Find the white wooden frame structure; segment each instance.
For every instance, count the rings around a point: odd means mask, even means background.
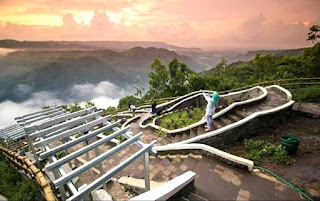
[[[119,121],[114,123],[110,123],[111,116],[101,117],[102,111],[97,111],[95,107],[76,112],[62,115],[57,111],[50,110],[47,114],[54,114],[57,116],[37,123],[33,123],[25,126],[25,130],[30,148],[34,156],[37,166],[41,169],[40,161],[48,159],[50,163],[45,166],[45,170],[53,172],[55,178],[52,182],[55,187],[59,189],[61,196],[63,200],[80,200],[89,195],[94,190],[103,186],[116,174],[140,157],[144,155],[145,179],[145,185],[146,191],[150,190],[149,161],[149,152],[155,153],[152,149],[156,141],[154,141],[149,144],[144,144],[140,141],[141,133],[132,137],[128,126],[121,129],[117,127],[120,123]],[[121,150],[132,144],[136,145],[141,149],[105,173],[101,162]],[[86,154],[88,162],[68,173],[63,170],[62,165],[70,162],[80,156]],[[89,169],[91,175],[92,181],[89,185],[85,185],[78,189],[73,184],[72,179],[82,174]],[[124,142],[103,153],[99,153],[99,146],[105,144],[118,136],[122,136],[126,138]],[[82,142],[84,147],[59,159],[56,158],[56,154],[69,148]],[[99,178],[95,180],[92,169],[98,164],[100,173]],[[48,145],[58,140],[62,140],[67,142],[54,147]],[[90,160],[88,151],[95,150],[96,157]],[[114,132],[109,135],[101,137],[103,132],[110,130],[111,128]],[[91,138],[96,138],[97,135],[101,136],[93,143],[89,144],[88,141]],[[71,135],[82,133],[81,137],[69,139]],[[24,117],[24,121],[27,117],[39,115],[37,113]],[[69,193],[69,197],[66,193],[66,189]],[[36,149],[41,150],[36,153]]]
[[[54,107],[48,108],[15,118],[17,124],[12,125],[2,129],[0,129],[0,138],[6,142],[13,141],[18,141],[24,138],[26,135],[24,128],[25,126],[43,121],[49,120],[50,118],[55,117],[58,115],[69,113],[62,108],[58,106]]]

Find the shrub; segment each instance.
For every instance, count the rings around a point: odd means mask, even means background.
[[[320,101],[320,87],[318,86],[311,86],[313,87],[303,88],[298,90],[294,93],[293,98],[295,100],[301,102],[312,102],[316,101],[316,102]]]
[[[272,161],[273,161],[278,164],[285,164],[288,160],[289,159],[287,154],[285,150],[282,149],[281,145],[276,145],[266,142],[263,140],[248,140],[246,139],[244,145],[245,143],[245,147],[248,151],[247,158],[253,160],[256,164],[260,164],[262,162],[262,158],[263,156],[267,157],[271,157]]]
[[[160,130],[156,130],[155,135],[159,137],[162,137],[166,136],[166,132],[161,129]]]
[[[265,143],[263,140],[258,140],[254,141],[250,139],[250,140],[245,139],[245,148],[249,150],[256,149],[261,149]]]
[[[286,152],[282,147],[283,146],[279,145],[276,148],[276,149],[273,155],[272,154],[272,159],[275,163],[280,164],[285,164],[289,159],[289,158]]]
[[[246,157],[249,159],[253,160],[256,165],[257,163],[257,165],[261,163],[262,159],[261,160],[260,152],[258,150],[254,149],[252,150],[250,150]]]
[[[9,165],[6,161],[4,157],[0,153],[0,194],[1,194],[8,198],[8,200],[13,200],[34,201],[43,201],[44,199],[37,187],[33,182],[25,180],[23,178],[17,170],[10,166]]]

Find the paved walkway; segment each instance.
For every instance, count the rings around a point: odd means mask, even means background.
[[[7,201],[7,199],[3,196],[0,194],[0,201]]]
[[[301,112],[310,114],[315,115],[320,117],[320,103],[295,103],[293,106],[293,110],[299,111]]]

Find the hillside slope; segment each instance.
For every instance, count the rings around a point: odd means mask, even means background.
[[[108,50],[97,50],[85,51],[81,50],[67,51],[34,51],[30,50],[11,53],[4,57],[0,58],[0,76],[1,78],[0,101],[8,99],[10,100],[19,101],[26,99],[31,92],[46,91],[54,92],[58,94],[63,98],[69,90],[76,84],[90,83],[95,84],[105,80],[115,84],[121,88],[128,89],[132,89],[132,85],[138,78],[140,81],[140,86],[147,88],[147,82],[148,78],[147,74],[150,70],[150,65],[155,57],[159,58],[162,62],[166,64],[174,58],[176,58],[180,61],[185,63],[194,70],[200,70],[205,68],[186,56],[181,56],[174,52],[166,49],[136,47],[123,52],[119,52]],[[28,94],[25,94],[19,90],[22,86],[28,89]]]

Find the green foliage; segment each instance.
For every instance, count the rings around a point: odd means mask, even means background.
[[[234,99],[230,97],[228,100],[228,105],[231,105],[234,101],[232,100]]]
[[[162,62],[158,59],[156,57],[151,65],[151,72],[148,73],[149,78],[150,78],[149,82],[150,88],[151,93],[157,96],[164,94],[167,90],[167,84],[169,80],[169,73],[165,65],[161,63]]]
[[[110,106],[105,110],[106,114],[116,114],[117,112],[117,108]]]
[[[51,107],[49,106],[43,106],[42,109],[49,109]]]
[[[315,25],[311,26],[309,30],[311,31],[308,34],[308,39],[306,40],[310,40],[314,43],[315,42],[320,42],[320,26],[318,25]]]
[[[128,108],[129,103],[134,104],[132,105],[136,105],[138,104],[140,100],[137,98],[131,95],[130,96],[126,96],[120,99],[118,106],[118,109],[121,109]]]
[[[287,154],[285,150],[283,149],[282,149],[281,145],[276,145],[266,142],[263,140],[248,140],[246,139],[244,144],[246,149],[247,149],[248,153],[246,157],[252,160],[258,165],[263,161],[263,157],[271,157],[272,161],[273,161],[278,164],[285,164],[288,160],[289,159]]]
[[[262,160],[261,156],[259,151],[254,149],[255,150],[250,150],[248,154],[247,153],[247,158],[253,161],[255,161],[253,162],[257,165],[261,164]]]
[[[165,132],[161,129],[160,130],[156,130],[155,135],[159,137],[162,137],[166,136],[167,133]]]
[[[78,102],[74,102],[76,103],[70,105],[66,105],[60,106],[67,111],[71,112],[71,113],[79,111],[85,108],[82,108]]]
[[[85,105],[85,108],[90,108],[95,106],[95,103],[91,102],[92,101],[87,101]]]
[[[10,200],[32,201],[43,201],[44,199],[42,195],[35,184],[33,182],[24,180],[18,171],[9,165],[5,159],[3,155],[0,154],[0,194],[4,195],[6,197]]]
[[[298,90],[293,94],[293,98],[295,101],[302,102],[319,102],[320,100],[320,87],[318,86],[311,86],[313,87],[303,88],[302,88]]]
[[[275,163],[280,164],[285,164],[289,159],[289,158],[286,152],[281,146],[282,145],[278,145],[275,150],[272,156],[272,159]]]
[[[121,144],[123,142],[126,141],[126,138],[120,135],[121,136],[117,136],[116,139],[120,141]]]
[[[227,63],[227,62],[224,58],[216,65],[217,73],[219,73],[220,75],[224,75],[226,71]]]
[[[149,82],[150,88],[149,92],[149,96],[154,97],[175,96],[179,96],[185,94],[188,90],[191,78],[196,73],[190,69],[186,64],[180,62],[175,58],[169,63],[168,68],[163,64],[161,62],[159,59],[155,58],[151,66],[151,72],[147,73],[150,79]]]
[[[205,109],[203,106],[202,108],[198,108],[182,110],[171,113],[166,115],[159,119],[160,121],[160,127],[165,128],[171,130],[185,127],[192,124],[196,123],[202,119],[204,112],[205,114]]]

